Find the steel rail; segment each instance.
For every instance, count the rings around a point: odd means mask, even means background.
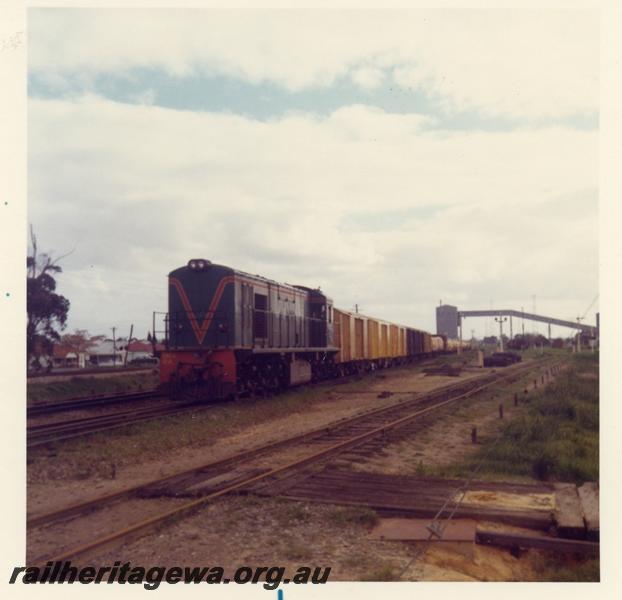
[[[107,394],[85,397],[73,398],[59,402],[34,404],[27,407],[27,417],[33,417],[68,411],[79,410],[96,406],[137,401],[161,395],[155,388],[154,389],[112,394]]]
[[[369,439],[389,430],[400,426],[418,417],[480,392],[499,382],[516,375],[516,371],[510,374],[504,375],[466,392],[414,412],[396,420],[332,445],[310,455],[257,475],[250,476],[202,497],[156,515],[102,537],[63,552],[53,557],[39,557],[32,564],[42,564],[48,561],[60,561],[88,556],[94,551],[102,551],[119,540],[131,541],[145,531],[155,526],[189,514],[213,500],[257,482],[264,481],[294,469],[299,469],[313,463],[320,463],[328,457],[364,443]],[[541,363],[536,365],[531,365],[519,370],[519,374],[541,367]]]
[[[27,379],[53,378],[72,377],[95,376],[104,376],[112,374],[119,374],[123,375],[136,372],[136,373],[156,370],[159,365],[153,365],[138,367],[103,367],[81,368],[66,368],[66,370],[53,370],[49,372],[33,372],[27,373]]]
[[[194,410],[212,409],[214,405],[193,402],[189,403],[151,407],[146,407],[142,409],[114,413],[107,415],[101,415],[66,421],[29,426],[27,432],[27,448],[30,449],[51,443],[118,428],[162,417],[175,415]]]
[[[66,517],[76,515],[95,507],[104,505],[130,495],[135,494],[146,488],[189,477],[200,471],[219,469],[250,458],[258,458],[264,454],[294,443],[307,441],[324,434],[329,434],[340,428],[354,425],[358,422],[383,413],[409,405],[418,405],[428,400],[433,400],[436,396],[440,396],[460,390],[467,384],[476,385],[478,380],[485,380],[492,377],[489,373],[481,378],[454,383],[423,393],[418,397],[399,401],[391,405],[367,410],[349,417],[344,417],[324,426],[309,431],[243,451],[227,458],[207,463],[161,478],[156,479],[93,499],[89,500],[53,512],[28,517],[27,526],[32,527],[54,521],[61,520]],[[515,370],[506,377],[518,377],[523,373]]]

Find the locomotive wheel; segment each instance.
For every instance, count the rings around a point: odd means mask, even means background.
[[[186,401],[187,388],[187,384],[177,375],[173,375],[169,384],[169,395],[172,401],[179,402]]]

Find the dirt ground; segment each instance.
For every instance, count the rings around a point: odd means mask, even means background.
[[[48,512],[86,499],[122,489],[221,459],[238,452],[308,431],[367,410],[391,405],[406,397],[403,392],[423,393],[442,386],[457,383],[457,377],[425,376],[419,369],[394,369],[344,385],[318,388],[303,392],[311,397],[309,401],[301,402],[294,412],[284,412],[277,417],[262,418],[262,403],[255,403],[255,418],[242,427],[224,426],[195,439],[191,445],[183,446],[180,433],[187,427],[196,427],[203,421],[217,418],[219,411],[226,410],[227,406],[192,414],[187,414],[155,423],[151,422],[132,427],[129,434],[122,430],[111,430],[108,434],[92,436],[75,442],[69,441],[50,451],[38,450],[29,456],[27,497],[29,513]],[[263,400],[266,406],[287,403],[287,393],[277,397]],[[157,448],[158,437],[170,436],[173,440],[172,448]],[[137,439],[136,430],[142,431],[148,445],[147,449]],[[471,378],[480,375],[480,371],[466,372],[460,378]],[[378,394],[389,389],[395,394],[389,397],[377,398]],[[123,454],[122,459],[117,452],[121,447]]]
[[[241,565],[281,565],[293,570],[302,565],[331,567],[330,581],[428,580],[433,581],[537,581],[547,557],[539,551],[526,551],[518,559],[508,551],[471,544],[430,544],[424,551],[420,543],[379,541],[368,536],[377,518],[370,510],[249,496],[220,498],[194,514],[96,559],[101,564],[128,560],[137,565],[222,565],[228,573]],[[239,451],[310,429],[365,410],[394,403],[402,397],[398,392],[419,393],[458,381],[455,377],[425,377],[419,369],[398,369],[358,382],[315,391],[313,402],[307,402],[297,411],[235,430],[223,430],[202,445],[176,448],[156,456],[135,452],[132,463],[115,469],[114,478],[87,473],[81,480],[70,467],[61,487],[57,479],[63,469],[58,469],[54,479],[39,475],[47,462],[68,460],[64,455],[39,457],[28,487],[29,513],[39,513],[218,459]],[[352,468],[373,472],[412,474],[421,473],[422,468],[448,465],[474,450],[470,435],[472,426],[477,427],[479,437],[494,436],[502,425],[523,409],[511,402],[514,391],[526,388],[524,381],[469,402],[441,418],[433,420],[423,432],[411,439],[396,442],[365,462],[357,462]],[[53,527],[31,540],[33,544],[46,548],[46,538],[54,537]],[[477,376],[482,370],[463,371],[463,378]],[[95,439],[91,451],[106,456]],[[395,394],[380,400],[377,394],[388,389]],[[499,419],[498,406],[501,400],[504,404],[504,420]],[[130,435],[125,442],[133,443]]]
[[[413,557],[423,552],[422,543],[372,540],[369,536],[375,518],[365,510],[275,499],[239,496],[216,501],[196,514],[147,537],[98,558],[99,563],[108,564],[115,560],[130,561],[134,564],[173,564],[222,566],[229,574],[241,565],[280,565],[293,572],[301,565],[331,567],[330,581],[369,581],[396,580],[401,576],[402,581],[426,580],[431,581],[528,581],[537,578],[537,565],[543,560],[540,552],[530,550],[517,559],[510,552],[468,543],[442,543],[429,545],[420,559],[410,564]]]
[[[493,393],[486,392],[479,397],[444,411],[444,418],[434,418],[419,434],[404,440],[388,445],[372,458],[362,463],[353,463],[353,469],[361,471],[393,474],[414,475],[442,473],[443,468],[462,460],[468,455],[476,452],[483,441],[494,439],[501,431],[508,421],[526,409],[527,405],[523,401],[525,387],[533,388],[533,377],[523,382],[496,387]],[[477,443],[472,443],[471,434],[473,427],[477,432]],[[513,481],[529,482],[533,480],[526,478],[512,478]],[[519,405],[514,405],[514,393],[519,395]],[[503,404],[503,419],[499,415],[499,404]]]

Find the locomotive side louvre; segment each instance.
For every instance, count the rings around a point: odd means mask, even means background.
[[[256,347],[267,348],[299,345],[301,341],[300,334],[296,341],[296,328],[291,323],[291,317],[302,312],[305,300],[304,296],[298,298],[287,291],[286,295],[273,285],[266,281],[254,281],[251,277],[242,275],[236,272],[235,276],[236,290],[235,308],[236,320],[236,348],[250,348]],[[287,301],[281,300],[287,296]]]
[[[333,344],[333,316],[332,301],[318,291],[274,282],[239,272],[235,272],[236,286],[236,346],[243,348],[279,349],[308,348],[331,348]]]

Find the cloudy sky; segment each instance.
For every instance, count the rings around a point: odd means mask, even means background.
[[[525,308],[539,313],[572,320],[582,315],[598,292],[598,230],[599,14],[587,11],[424,10],[402,11],[270,11],[30,9],[28,13],[28,184],[29,216],[41,248],[65,255],[58,290],[72,301],[68,329],[85,328],[94,333],[109,333],[112,326],[146,336],[153,310],[166,310],[167,273],[197,256],[281,281],[321,287],[339,306],[350,310],[357,303],[365,313],[434,331],[434,308],[441,299],[462,309]],[[467,320],[464,334],[492,334],[490,320]],[[595,305],[586,319],[594,323]]]

